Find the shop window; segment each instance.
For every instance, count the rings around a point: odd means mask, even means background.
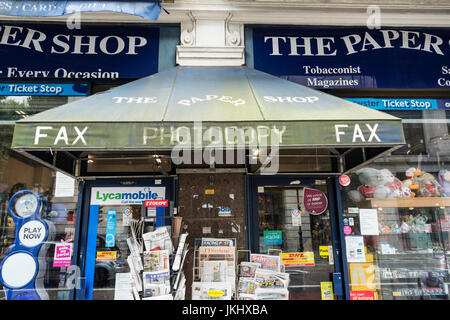
[[[44,252],[45,262],[39,265],[44,275],[42,284],[48,299],[55,300],[64,300],[70,298],[70,291],[66,288],[67,266],[59,266],[54,260],[56,244],[65,241],[73,244],[75,237],[76,209],[76,200],[77,193],[74,179],[52,170],[28,159],[10,148],[14,129],[14,122],[25,117],[66,103],[79,97],[43,96],[0,96],[0,263],[11,253],[12,245],[18,241],[15,237],[15,224],[8,211],[9,200],[18,192],[22,190],[30,190],[43,195],[48,203],[47,209],[40,217],[45,220],[50,227],[49,238],[42,244],[42,248],[47,248]],[[0,299],[6,299],[5,290],[0,290]],[[0,289],[4,288],[0,284]]]
[[[351,299],[404,300],[436,300],[449,299],[448,285],[450,265],[449,261],[450,247],[449,237],[450,225],[450,175],[448,159],[444,157],[437,161],[434,157],[418,163],[419,167],[402,170],[419,157],[411,155],[400,157],[389,157],[357,171],[351,177],[351,185],[342,189],[343,193],[343,230],[346,248]]]

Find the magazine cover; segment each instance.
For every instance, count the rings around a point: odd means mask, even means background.
[[[257,268],[261,268],[261,263],[254,262],[250,262],[242,261],[239,267],[239,276],[242,277],[252,277],[252,279],[255,275],[255,272]]]
[[[250,262],[254,262],[261,263],[261,268],[264,269],[276,271],[280,271],[281,265],[281,261],[279,256],[268,255],[260,254],[253,254],[253,252],[250,256]]]
[[[143,262],[144,272],[154,272],[169,271],[169,255],[168,250],[158,250],[156,251],[144,251],[143,258],[144,264]]]
[[[231,300],[232,295],[232,291],[231,284],[227,282],[192,282],[192,300]]]
[[[201,281],[206,282],[225,282],[228,280],[227,275],[227,271],[228,265],[227,261],[204,261],[201,277]]]
[[[154,250],[168,250],[169,254],[173,254],[173,246],[169,231],[167,226],[157,228],[155,231],[145,233],[142,235],[144,243],[145,248],[147,251]]]
[[[289,284],[289,273],[276,272],[271,270],[263,269],[258,268],[255,273],[255,280],[258,289],[287,289]]]

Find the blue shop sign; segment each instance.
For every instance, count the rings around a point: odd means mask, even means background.
[[[438,99],[399,99],[385,98],[345,98],[345,100],[351,101],[373,109],[382,110],[422,110],[445,109],[450,110],[450,100]]]
[[[0,83],[0,95],[11,96],[86,96],[88,93],[88,84],[59,84],[43,83],[39,84],[35,83]]]
[[[2,0],[0,3],[0,14],[12,16],[45,17],[60,16],[81,12],[88,12],[109,11],[123,13],[140,16],[147,19],[153,20],[157,20],[161,10],[160,0],[150,1],[109,1],[63,0],[52,1],[38,0]]]
[[[114,27],[106,25],[99,25],[83,24],[81,29],[75,29],[69,30],[65,24],[16,24],[0,24],[0,78],[15,79],[85,79],[85,81],[94,80],[112,80],[120,78],[140,78],[158,72],[159,32],[159,27],[143,25]]]
[[[287,27],[278,28],[270,27],[253,27],[253,46],[254,68],[310,87],[323,89],[338,88],[433,88],[450,89],[450,29],[416,28],[387,28],[370,30],[365,28],[310,27],[305,28]]]

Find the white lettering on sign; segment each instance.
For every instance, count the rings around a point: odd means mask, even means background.
[[[377,134],[378,124],[377,122],[373,126],[369,124],[365,124],[365,126],[369,131],[369,136],[367,140],[359,124],[354,124],[352,132],[352,142],[375,142],[373,141],[382,142]],[[343,129],[350,127],[346,124],[335,124],[335,130],[336,142],[341,142],[341,136],[345,136],[348,132]]]
[[[201,102],[215,100],[220,101],[231,104],[235,106],[242,105],[246,103],[246,101],[242,99],[236,99],[230,96],[207,95],[206,95],[202,98],[196,97],[191,97],[187,99],[183,99],[179,101],[178,100],[178,104],[187,105],[185,106],[190,106],[196,103]]]
[[[19,239],[21,244],[27,247],[34,247],[38,245],[45,240],[46,234],[46,229],[43,223],[37,220],[31,220],[22,226],[19,231]]]
[[[307,102],[309,103],[313,103],[319,100],[319,97],[315,96],[301,97],[291,97],[287,96],[285,97],[277,96],[279,97],[269,96],[264,96],[264,101],[269,102],[275,103],[276,102],[287,102],[292,103],[296,102],[299,103],[303,103]]]
[[[134,103],[141,104],[154,103],[158,102],[157,97],[115,97],[111,98],[113,99],[115,103]]]
[[[286,54],[290,56],[336,56],[338,53],[336,46],[336,42],[340,40],[344,43],[346,50],[345,54],[349,55],[361,52],[375,50],[397,47],[403,49],[424,51],[440,55],[444,55],[446,48],[443,50],[444,43],[443,39],[438,36],[427,33],[401,30],[375,30],[361,34],[351,34],[335,39],[335,37],[309,37],[277,36],[273,35],[264,37],[264,42],[271,46],[271,51],[270,56],[282,56]]]
[[[44,52],[43,45],[46,41],[51,41],[50,53],[55,54],[71,54],[80,55],[84,54],[95,55],[101,53],[109,55],[116,55],[120,54],[131,55],[138,55],[137,49],[147,45],[147,38],[139,36],[126,36],[108,35],[103,37],[90,35],[77,35],[61,34],[55,35],[52,39],[48,39],[46,34],[37,30],[22,27],[5,25],[0,25],[0,45],[17,46],[40,52]]]
[[[70,144],[69,140],[66,126],[61,126],[58,131],[53,144],[56,145],[62,140],[66,145]],[[34,144],[38,145],[40,139],[48,137],[48,133],[43,133],[44,130],[51,130],[54,128],[51,126],[37,126],[35,131],[35,135]],[[81,131],[77,126],[73,126],[73,131],[75,131],[76,137],[71,144],[74,145],[81,141],[85,146],[87,143],[84,137],[84,135],[88,129],[88,126],[84,127]]]

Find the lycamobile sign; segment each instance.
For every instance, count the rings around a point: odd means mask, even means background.
[[[91,205],[106,205],[129,204],[140,204],[146,200],[150,200],[165,199],[165,187],[128,187],[124,188],[116,187],[102,187],[98,188],[92,188],[91,195]]]

